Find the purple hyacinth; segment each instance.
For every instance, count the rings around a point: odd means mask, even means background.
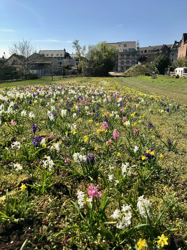
[[[16,103],[14,107],[15,109],[19,109],[18,105]]]
[[[89,164],[89,161],[93,166],[95,163],[95,159],[94,155],[90,155],[92,156],[88,155],[86,160],[86,164]]]
[[[104,121],[108,122],[108,119],[105,115],[104,120]]]
[[[32,143],[35,147],[38,146],[38,145],[41,140],[41,136],[35,136],[32,142]]]
[[[148,124],[148,128],[154,127],[153,126],[153,125],[150,121]]]
[[[32,128],[34,135],[37,129],[37,127],[33,122],[32,127]]]
[[[166,110],[169,114],[169,110],[170,111],[168,107]]]

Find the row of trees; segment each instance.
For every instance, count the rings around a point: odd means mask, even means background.
[[[78,40],[73,41],[73,48],[75,48],[77,56],[79,60],[79,69],[84,75],[88,74],[94,76],[107,76],[109,71],[112,71],[115,65],[115,57],[117,53],[114,46],[110,46],[105,42],[98,43],[96,46],[90,46],[88,47],[88,51],[86,54],[86,46],[81,47]]]

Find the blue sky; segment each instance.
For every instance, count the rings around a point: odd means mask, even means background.
[[[109,42],[132,41],[139,41],[141,47],[152,45],[171,44],[176,40],[178,41],[182,38],[182,34],[187,32],[187,17],[186,13],[187,7],[187,0],[181,0],[176,1],[172,0],[82,0],[0,0],[0,58],[5,51],[7,58],[9,55],[9,48],[12,43],[17,42],[23,39],[31,42],[35,47],[37,51],[44,49],[65,49],[70,53],[75,52],[72,46],[72,41],[79,40],[80,45],[93,45],[103,41]]]

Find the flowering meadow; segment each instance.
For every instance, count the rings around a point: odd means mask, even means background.
[[[143,93],[121,85],[113,79],[89,79],[61,82],[54,85],[12,87],[0,89],[0,211],[0,249],[126,249],[151,249],[185,249],[187,238],[187,170],[187,105],[179,103],[167,97]]]

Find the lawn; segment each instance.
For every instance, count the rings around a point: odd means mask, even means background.
[[[136,77],[126,77],[116,78],[116,81],[123,85],[137,90],[146,92],[156,94],[163,96],[164,95],[168,97],[173,98],[181,102],[186,103],[187,97],[187,79],[179,78],[173,78],[165,76],[158,76],[158,78],[154,79],[153,79],[149,76],[140,76]]]
[[[185,80],[160,77],[154,80],[148,77],[111,78],[57,78],[53,81],[49,78],[5,84],[1,85],[0,94],[0,195],[0,250],[47,249],[139,249],[146,249],[153,250],[159,247],[166,249],[185,249],[187,241],[187,122],[187,103],[185,98],[186,94]]]

